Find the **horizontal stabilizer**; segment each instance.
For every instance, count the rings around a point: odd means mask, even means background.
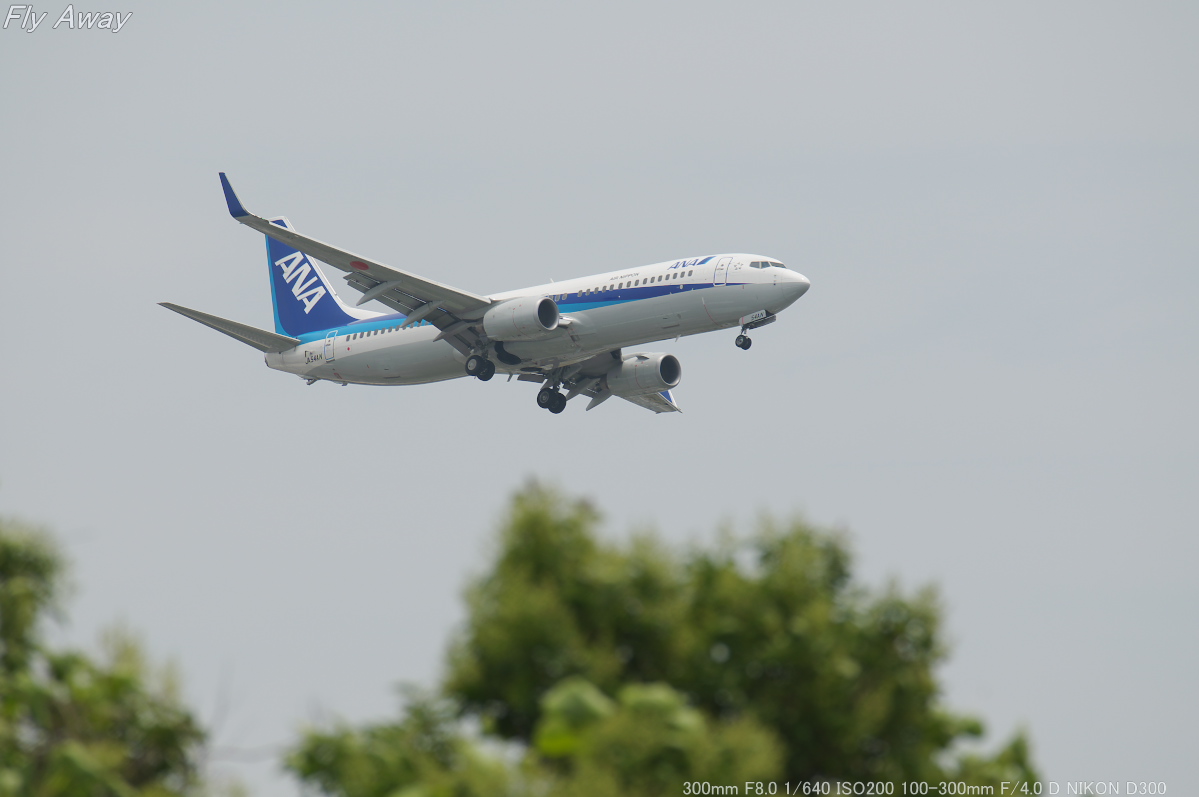
[[[298,339],[270,332],[251,326],[187,308],[171,303],[164,302],[160,305],[264,352],[282,352],[293,348],[300,343]]]

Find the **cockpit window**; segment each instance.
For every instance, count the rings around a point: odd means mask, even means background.
[[[780,262],[769,262],[764,265],[773,267],[786,268],[786,266]]]

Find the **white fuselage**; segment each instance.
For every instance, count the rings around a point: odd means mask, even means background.
[[[556,334],[534,342],[503,342],[503,348],[523,361],[514,366],[497,363],[499,372],[519,372],[521,368],[569,365],[612,350],[742,325],[751,314],[775,314],[789,306],[808,289],[808,280],[795,271],[779,266],[763,268],[749,267],[763,258],[740,253],[666,262],[492,295],[497,302],[523,297],[549,297],[557,303],[564,322]],[[309,378],[359,384],[390,385],[417,384],[463,377],[466,356],[444,340],[436,340],[440,330],[424,322],[403,329],[404,315],[381,316],[307,336],[293,350],[266,354],[267,366]]]

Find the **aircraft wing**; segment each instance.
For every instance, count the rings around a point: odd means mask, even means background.
[[[589,397],[590,401],[586,409],[591,410],[616,395],[607,388],[601,378],[613,365],[615,361],[620,359],[620,349],[599,355],[570,369],[564,369],[563,382],[567,390],[567,400],[572,399],[577,396]],[[645,395],[629,396],[619,395],[618,397],[656,413],[683,412],[675,401],[672,390]],[[517,378],[521,381],[543,382],[548,378],[546,374],[523,373]]]
[[[445,330],[464,321],[479,319],[492,302],[489,298],[458,289],[396,268],[387,266],[276,225],[245,210],[222,171],[220,177],[230,213],[238,222],[287,244],[345,273],[346,282],[365,294],[358,304],[375,299],[406,315],[420,315],[417,320],[426,319],[440,329]],[[464,323],[459,329],[465,334],[469,334]]]
[[[660,393],[629,397],[621,396],[624,400],[657,413],[674,412],[682,412],[675,402],[671,391],[665,391]]]

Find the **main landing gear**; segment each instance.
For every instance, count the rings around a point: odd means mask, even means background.
[[[472,376],[477,378],[481,381],[488,381],[496,374],[496,368],[495,364],[483,356],[475,354],[467,358],[465,365],[465,371],[468,376]]]
[[[538,406],[544,409],[548,409],[551,413],[558,414],[564,410],[567,404],[567,399],[557,388],[551,387],[544,387],[538,392],[536,400]]]
[[[752,344],[752,340],[744,334],[739,334],[735,340],[735,345],[744,350],[748,350]]]

